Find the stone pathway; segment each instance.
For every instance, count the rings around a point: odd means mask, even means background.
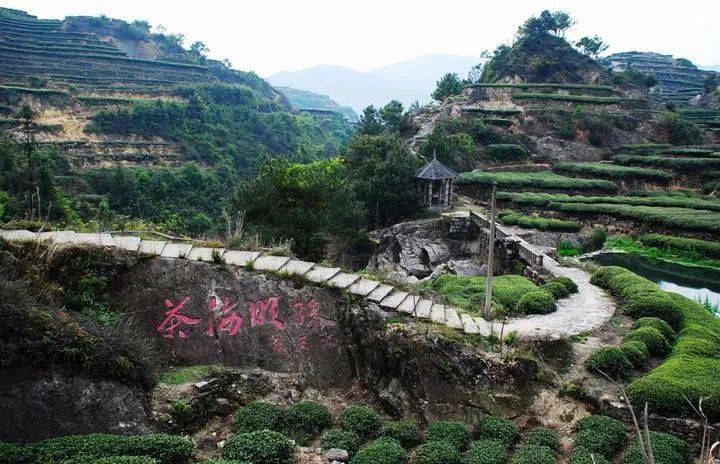
[[[103,233],[77,233],[73,231],[61,231],[34,233],[24,230],[9,231],[0,231],[0,236],[6,240],[25,241],[51,241],[59,245],[67,244],[117,248],[132,252],[139,252],[170,259],[188,259],[211,262],[217,257],[230,265],[248,268],[262,272],[273,272],[301,277],[314,284],[320,284],[343,290],[376,303],[385,309],[452,327],[471,334],[478,333],[486,336],[493,332],[500,334],[500,324],[466,314],[456,308],[445,306],[359,275],[342,272],[339,268],[330,268],[288,257],[268,255],[260,252],[228,250],[195,246],[189,243],[147,240],[132,236],[120,236]],[[579,269],[563,267],[545,255],[544,260],[545,266],[553,275],[563,275],[569,277],[578,284],[579,292],[558,302],[558,310],[554,314],[510,319],[505,323],[504,334],[515,331],[520,338],[558,339],[593,330],[607,322],[615,311],[614,303],[601,289],[589,283],[589,274]]]

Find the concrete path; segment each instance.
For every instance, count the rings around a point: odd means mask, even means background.
[[[442,324],[471,334],[478,333],[485,336],[501,332],[501,324],[472,316],[457,308],[442,305],[359,275],[341,272],[340,268],[329,268],[312,263],[258,252],[227,250],[220,248],[195,247],[192,243],[180,243],[146,240],[131,236],[123,236],[95,233],[77,233],[70,231],[35,233],[23,230],[9,231],[0,231],[0,237],[17,241],[51,241],[58,245],[80,245],[117,248],[128,251],[149,254],[168,259],[193,259],[201,261],[221,260],[227,264],[240,267],[251,268],[256,271],[298,276],[307,280],[308,284],[323,285],[344,290],[378,304],[384,309]],[[567,276],[578,284],[579,292],[558,302],[558,310],[553,314],[509,319],[502,330],[506,334],[513,331],[522,339],[558,339],[593,330],[607,322],[615,311],[614,303],[601,289],[589,283],[590,274],[580,269],[563,267],[545,255],[543,264],[552,274]]]

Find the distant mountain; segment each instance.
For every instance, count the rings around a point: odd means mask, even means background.
[[[345,67],[323,65],[290,72],[282,72],[272,75],[268,79],[272,85],[304,90],[327,96],[341,105],[351,106],[356,112],[360,112],[369,104],[382,105],[393,99],[400,100],[406,107],[416,100],[422,103],[428,102],[437,82],[445,73],[452,72],[458,73],[462,77],[466,77],[471,68],[480,62],[481,58],[443,54],[430,54],[410,60],[373,69],[367,72],[361,72]]]
[[[302,110],[322,110],[331,111],[339,113],[349,121],[354,122],[358,121],[358,116],[353,109],[347,106],[341,106],[336,102],[327,96],[308,91],[295,89],[290,87],[285,87],[277,86],[274,88],[286,96],[291,105]]]

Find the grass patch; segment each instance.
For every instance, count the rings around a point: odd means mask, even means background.
[[[716,256],[713,246],[720,249],[720,244],[713,242],[695,239],[687,239],[657,234],[645,234],[637,240],[630,237],[611,237],[606,243],[606,248],[620,250],[630,254],[641,255],[682,264],[699,266],[720,269],[720,255],[717,259],[711,256]],[[714,251],[705,251],[700,244],[696,246],[694,242],[701,242],[709,245],[708,249]]]
[[[623,166],[619,166],[614,164],[597,162],[593,163],[559,163],[553,166],[552,171],[557,173],[574,177],[578,176],[604,179],[625,180],[643,180],[663,184],[667,184],[672,181],[673,176],[667,172],[639,167]]]
[[[531,188],[560,191],[598,191],[608,193],[616,193],[619,187],[613,182],[596,179],[582,179],[563,176],[547,171],[533,173],[513,172],[493,172],[473,171],[460,174],[457,179],[458,184],[490,186],[496,181],[500,189],[515,188]]]
[[[227,370],[226,367],[219,365],[197,365],[193,366],[171,366],[164,371],[161,376],[161,382],[171,385],[177,385],[190,382],[194,382],[203,378],[215,375]]]

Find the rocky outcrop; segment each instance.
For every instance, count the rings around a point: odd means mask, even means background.
[[[577,142],[565,140],[549,136],[545,136],[538,139],[536,143],[536,161],[546,163],[551,163],[571,161],[576,162],[586,162],[599,161],[603,159],[604,151],[595,147]]]
[[[422,278],[429,276],[437,266],[452,260],[466,259],[479,254],[480,248],[479,241],[469,241],[450,238],[449,233],[449,224],[445,218],[408,222],[397,224],[380,232],[379,243],[368,265],[368,269],[372,272],[395,272],[410,276]]]
[[[116,381],[93,378],[60,369],[54,370],[41,370],[18,369],[3,372],[3,380],[0,384],[0,441],[11,441],[27,442],[54,436],[98,432],[129,434],[146,433],[150,431],[149,411],[145,392],[141,388],[126,385]]]

